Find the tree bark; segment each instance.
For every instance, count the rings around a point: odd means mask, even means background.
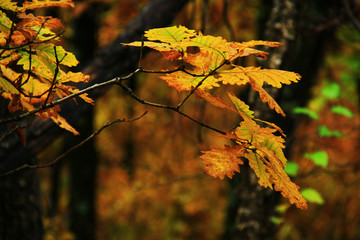
[[[252,240],[265,239],[271,239],[276,231],[276,227],[271,221],[271,217],[275,215],[274,208],[278,202],[279,194],[270,189],[266,189],[259,185],[257,181],[257,177],[248,164],[244,164],[240,169],[241,173],[237,177],[232,186],[231,192],[232,206],[230,206],[229,211],[233,211],[228,219],[228,229],[224,238],[233,240],[242,239]],[[264,68],[280,68],[287,50],[288,42],[294,39],[293,33],[294,31],[294,21],[296,14],[296,9],[292,0],[274,0],[272,4],[271,10],[265,26],[266,26],[263,38],[270,41],[284,42],[284,46],[272,50],[269,59],[262,64]],[[261,101],[257,93],[251,90],[249,100],[255,113],[255,117],[267,121],[274,122],[274,112],[269,109],[268,106]],[[275,98],[279,90],[264,85],[264,89]]]

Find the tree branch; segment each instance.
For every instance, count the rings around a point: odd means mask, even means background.
[[[135,118],[128,120],[122,119],[118,119],[108,122],[101,127],[101,128],[94,132],[89,136],[85,139],[79,143],[77,145],[73,146],[55,159],[45,164],[39,164],[33,165],[29,164],[25,164],[19,167],[4,173],[0,174],[0,178],[25,169],[33,169],[51,167],[69,154],[80,147],[99,134],[105,129],[110,126],[117,123],[132,122],[138,120],[143,117],[148,113],[144,112],[143,114]]]

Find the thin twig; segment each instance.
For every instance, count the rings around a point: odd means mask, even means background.
[[[209,129],[224,135],[226,134],[225,132],[210,126],[193,118],[190,116],[180,111],[178,107],[177,106],[173,106],[156,103],[150,102],[143,99],[137,96],[129,87],[124,84],[120,82],[116,85],[118,85],[124,89],[129,95],[142,104],[158,108],[168,109],[174,111],[183,116],[187,118],[201,126]]]
[[[346,0],[342,0],[342,2],[344,6],[346,12],[348,16],[354,25],[358,32],[359,31],[360,33],[360,24],[358,20],[356,18],[352,12],[348,3]]]
[[[43,164],[32,165],[30,164],[25,164],[17,168],[4,173],[0,174],[0,177],[5,177],[3,176],[9,175],[21,170],[28,169],[34,169],[50,167],[57,163],[58,162],[69,154],[89,141],[99,134],[106,128],[116,123],[132,122],[138,120],[147,114],[147,112],[144,112],[143,114],[135,118],[128,120],[122,119],[118,119],[108,122],[101,127],[101,128],[94,132],[89,136],[85,139],[76,145],[72,147],[59,156],[55,159],[47,163]]]
[[[4,119],[0,119],[0,124],[8,123],[9,122],[18,121],[35,114],[41,111],[46,109],[51,108],[73,98],[96,89],[99,88],[109,85],[116,84],[122,81],[130,78],[140,71],[140,69],[136,69],[135,71],[123,77],[117,77],[105,82],[93,85],[77,92],[71,94],[65,97],[58,99],[46,104],[39,107],[31,111],[12,117]]]
[[[205,76],[204,77],[190,92],[176,107],[178,109],[182,108],[181,107],[195,92],[204,82],[204,81],[219,69],[226,64],[227,64],[227,62],[225,59],[221,64],[211,71]]]

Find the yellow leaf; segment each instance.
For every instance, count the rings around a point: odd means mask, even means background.
[[[5,10],[16,11],[17,7],[16,6],[16,2],[12,2],[11,0],[1,0],[0,3],[0,8],[5,9]]]
[[[240,172],[239,165],[244,163],[239,157],[243,155],[243,150],[237,146],[232,148],[226,145],[225,148],[213,148],[209,151],[202,151],[203,155],[199,157],[203,160],[204,167],[204,171],[211,176],[215,178],[218,177],[223,180],[226,175],[231,179],[236,172]]]
[[[62,83],[71,82],[75,83],[82,82],[88,82],[90,80],[90,76],[88,75],[84,75],[83,73],[79,72],[75,73],[70,71],[64,75],[59,78],[58,77],[58,81]]]
[[[260,86],[254,81],[250,81],[250,84],[253,90],[257,91],[259,94],[261,99],[264,103],[268,103],[268,104],[270,108],[275,110],[278,113],[285,117],[286,116],[282,109],[281,108],[273,98]]]
[[[232,94],[228,92],[228,95],[229,97],[236,107],[237,110],[240,116],[244,119],[247,117],[251,119],[254,118],[254,112],[250,110],[249,106]]]
[[[170,27],[160,28],[151,29],[145,32],[145,36],[148,40],[153,41],[159,41],[167,43],[171,43],[178,42],[191,37],[194,37],[196,34],[195,30],[190,30],[187,28],[183,26],[174,26]]]
[[[73,7],[75,6],[72,0],[32,0],[31,2],[27,1],[24,2],[23,5],[19,10],[23,11],[33,9],[48,7],[63,7],[61,8]]]
[[[68,131],[73,133],[75,135],[79,135],[79,134],[76,129],[75,129],[62,117],[58,115],[56,116],[57,117],[53,116],[50,118],[58,125],[62,128]]]
[[[274,184],[275,191],[280,191],[283,196],[284,197],[289,199],[290,203],[295,204],[299,208],[305,210],[307,209],[307,203],[299,191],[299,186],[292,182],[288,175],[285,173],[283,164],[273,151],[266,149],[260,147],[260,148],[269,160],[269,165],[268,163],[267,171],[270,175],[270,182]]]
[[[248,159],[250,167],[254,170],[255,173],[258,178],[258,183],[265,188],[268,187],[272,189],[272,185],[270,181],[270,174],[266,172],[266,166],[265,164],[261,159],[258,154],[255,153],[251,151],[246,153],[245,153],[244,157]]]
[[[167,85],[176,89],[180,92],[185,91],[189,91],[191,90],[201,82],[205,77],[199,76],[194,76],[184,72],[176,72],[168,74],[167,74],[160,76],[161,79],[166,81]],[[214,87],[219,87],[218,80],[213,76],[208,76],[203,82],[199,88],[200,89],[210,89]]]

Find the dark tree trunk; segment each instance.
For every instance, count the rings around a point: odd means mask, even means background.
[[[229,206],[228,228],[225,235],[225,239],[239,240],[244,239],[248,240],[271,239],[276,231],[276,226],[271,221],[271,217],[275,215],[274,208],[278,202],[279,194],[270,189],[266,189],[259,185],[257,181],[257,176],[247,163],[240,167],[240,174],[233,180],[230,197],[232,205]],[[284,43],[284,46],[271,50],[270,58],[262,64],[264,68],[280,68],[285,56],[289,42],[294,39],[294,21],[296,14],[296,9],[292,0],[274,0],[267,15],[268,17],[265,23],[265,31],[262,38],[271,41],[276,41]],[[251,90],[249,100],[255,113],[255,117],[267,121],[274,122],[274,112],[270,110],[266,104],[262,103],[257,93]],[[264,89],[268,92],[275,98],[279,92],[275,89],[264,85]]]

